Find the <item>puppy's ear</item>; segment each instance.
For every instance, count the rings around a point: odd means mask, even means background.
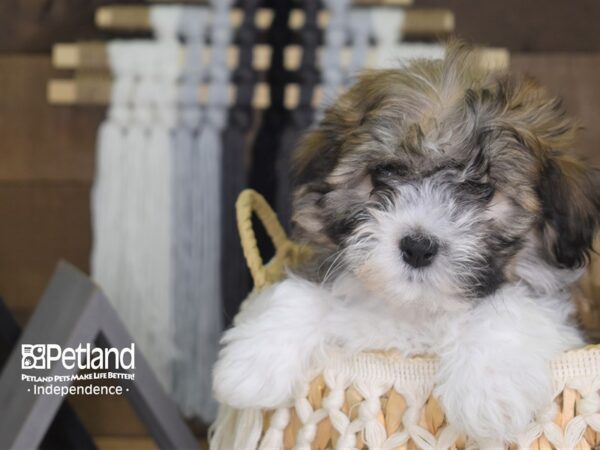
[[[292,227],[295,239],[316,246],[326,247],[335,243],[344,230],[349,209],[346,205],[352,197],[336,191],[336,186],[332,185],[330,177],[348,148],[354,148],[357,142],[356,133],[364,122],[366,114],[379,102],[384,94],[380,92],[388,85],[378,81],[377,73],[367,73],[362,75],[358,82],[338,99],[326,112],[318,126],[304,135],[293,155],[293,178],[294,185]]]
[[[316,128],[304,135],[294,152],[292,166],[295,186],[304,185],[311,182],[323,180],[335,167],[343,150],[343,146],[350,136],[363,121],[366,113],[378,100],[381,95],[373,94],[368,95],[364,92],[375,83],[376,78],[375,73],[368,72],[363,74],[357,83],[348,91],[339,97],[335,103],[326,110],[323,118]]]
[[[542,170],[540,175],[539,192],[542,208],[541,229],[543,243],[549,258],[556,266],[564,268],[575,268],[584,265],[587,261],[600,220],[600,172],[585,166],[582,162],[563,154],[549,154],[542,163]]]

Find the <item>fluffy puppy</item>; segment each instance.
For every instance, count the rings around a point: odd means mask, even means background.
[[[276,407],[291,403],[296,387],[325,366],[332,352],[350,354],[361,351],[394,349],[406,356],[435,353],[441,362],[435,392],[451,424],[481,443],[514,440],[553,395],[548,361],[560,352],[582,345],[582,338],[571,321],[570,285],[579,277],[598,225],[600,206],[598,174],[572,157],[574,126],[565,116],[559,100],[550,97],[534,81],[482,70],[473,53],[456,43],[442,61],[417,60],[403,69],[375,71],[366,74],[328,110],[322,122],[305,137],[298,150],[296,161],[297,188],[294,199],[295,239],[312,246],[316,256],[306,267],[248,300],[233,327],[224,335],[222,351],[213,376],[216,399],[237,408]]]

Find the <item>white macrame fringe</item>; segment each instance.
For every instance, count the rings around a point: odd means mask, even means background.
[[[92,257],[92,274],[111,300],[163,385],[173,396],[186,416],[212,421],[217,408],[211,394],[211,369],[216,357],[222,325],[220,260],[221,256],[221,133],[227,119],[222,85],[230,83],[225,56],[231,37],[228,22],[230,2],[215,2],[211,8],[203,6],[156,5],[151,7],[150,19],[156,40],[116,40],[109,43],[108,52],[114,79],[109,113],[98,134],[97,153],[97,171],[93,190],[92,211],[94,238]],[[209,103],[204,110],[198,102],[199,87],[206,79],[209,83]],[[205,40],[210,33],[213,48],[210,67],[203,67]]]
[[[262,433],[263,425],[263,420],[262,411],[258,410],[247,410],[241,411],[225,406],[220,406],[217,418],[209,431],[210,449],[249,450],[255,450],[257,446]]]

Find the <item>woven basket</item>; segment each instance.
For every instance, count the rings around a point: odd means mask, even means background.
[[[424,358],[404,359],[395,354],[365,353],[349,359],[332,360],[323,374],[311,382],[296,399],[293,407],[274,410],[236,410],[222,404],[210,441],[212,450],[339,449],[460,449],[472,447],[471,443],[445,422],[444,414],[432,393],[438,361]],[[580,350],[565,353],[552,362],[555,397],[511,448],[556,449],[600,449],[600,347],[587,347]],[[257,289],[279,280],[286,265],[294,265],[310,254],[310,250],[294,243],[287,238],[274,213],[262,197],[254,191],[246,190],[240,196],[237,203],[238,222],[243,249]],[[253,211],[257,214],[275,243],[276,256],[265,267],[258,252],[251,221]]]

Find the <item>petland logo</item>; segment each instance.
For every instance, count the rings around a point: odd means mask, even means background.
[[[128,347],[122,349],[93,347],[89,343],[85,346],[80,345],[76,348],[67,347],[63,349],[58,344],[22,344],[22,352],[21,367],[23,370],[30,369],[50,369],[54,363],[60,362],[65,369],[92,370],[135,370],[135,344],[133,343]]]

